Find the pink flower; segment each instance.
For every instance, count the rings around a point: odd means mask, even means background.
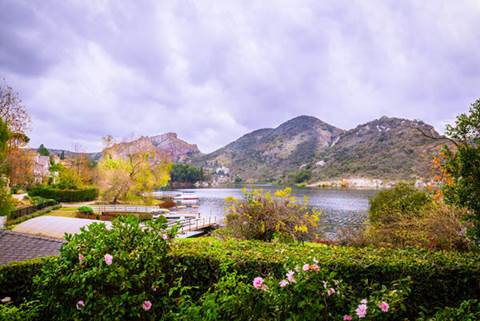
[[[389,308],[389,304],[383,301],[378,305],[378,306],[382,312],[386,312],[384,313],[388,312]]]
[[[152,305],[151,301],[147,300],[144,301],[142,306],[145,311],[149,311],[151,309]]]
[[[264,285],[263,282],[264,282],[263,278],[259,277],[256,277],[253,281],[253,286],[257,289],[262,289]]]
[[[365,304],[360,304],[356,310],[356,313],[359,318],[364,318],[366,316],[367,312],[367,305]]]
[[[81,254],[79,254],[78,256],[79,262],[81,262],[86,258]]]
[[[85,306],[85,304],[83,300],[79,300],[76,305],[77,310],[82,310]]]
[[[305,264],[304,266],[303,264],[303,271],[306,271],[304,272],[309,271],[310,267],[310,265],[309,264]]]
[[[292,283],[296,283],[296,281],[294,277],[295,272],[290,270],[286,275],[288,282]]]
[[[289,283],[288,282],[287,280],[282,280],[279,282],[279,286],[282,288],[286,287]]]
[[[351,316],[347,314],[345,316],[344,314],[343,320],[346,321],[351,321],[353,319],[352,316]]]
[[[162,234],[162,239],[164,240],[168,240],[168,235],[166,234]]]
[[[327,291],[328,296],[330,296],[334,294],[336,293],[334,292],[336,292],[334,288],[329,288]]]
[[[311,269],[315,271],[319,271],[320,268],[319,267],[317,264],[313,264],[312,266],[311,264]]]
[[[113,256],[109,254],[107,254],[104,256],[104,260],[107,265],[111,265],[113,260]]]

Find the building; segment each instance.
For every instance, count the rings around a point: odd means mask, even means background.
[[[41,183],[50,176],[50,160],[49,156],[42,156],[37,154],[34,158],[34,166],[33,170],[34,178],[35,183]]]

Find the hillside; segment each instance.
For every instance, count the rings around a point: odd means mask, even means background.
[[[110,149],[115,149],[115,154],[124,156],[130,153],[141,151],[157,150],[170,160],[174,162],[182,162],[195,156],[201,154],[197,146],[197,145],[188,143],[183,140],[179,139],[176,133],[168,133],[149,137],[143,136],[135,140],[128,142],[117,143]]]
[[[382,118],[360,125],[351,130],[344,132],[332,146],[319,154],[317,162],[311,166],[314,179],[327,179],[357,177],[397,179],[411,179],[419,177],[426,177],[430,176],[432,155],[435,147],[444,142],[425,137],[417,128],[434,137],[440,137],[433,127],[422,122],[396,118],[381,117]]]
[[[260,129],[245,135],[224,147],[212,153],[195,158],[193,162],[197,165],[212,169],[222,167],[227,167],[231,173],[231,177],[238,176],[247,181],[267,181],[285,179],[291,171],[296,171],[302,164],[306,164],[315,160],[318,153],[327,149],[330,145],[343,131],[316,118],[308,116],[299,116],[282,124],[276,128]]]

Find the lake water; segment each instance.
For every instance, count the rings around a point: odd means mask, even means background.
[[[300,198],[307,196],[309,201],[309,205],[322,211],[323,213],[321,220],[323,231],[328,235],[335,235],[338,227],[358,226],[366,220],[369,205],[367,200],[378,192],[374,190],[325,189],[294,188],[291,193]],[[202,188],[200,189],[180,189],[180,191],[186,191],[195,192],[199,197],[199,209],[202,215],[207,215],[220,217],[224,217],[225,197],[232,196],[238,198],[242,197],[242,193],[241,188]],[[282,188],[281,187],[268,186],[255,186],[255,188],[260,188],[266,191],[274,191]]]

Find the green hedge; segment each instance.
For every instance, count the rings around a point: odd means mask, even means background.
[[[184,281],[200,287],[200,291],[206,289],[220,277],[220,264],[232,264],[232,268],[252,279],[256,276],[271,273],[281,276],[286,267],[317,259],[321,265],[325,265],[334,270],[345,280],[362,287],[361,279],[368,279],[384,283],[410,276],[413,282],[411,293],[406,302],[411,317],[419,314],[421,305],[431,314],[437,307],[456,306],[463,300],[480,297],[480,257],[479,253],[431,252],[424,250],[400,249],[362,248],[331,246],[319,244],[292,245],[256,242],[257,241],[221,241],[211,238],[177,240],[172,255],[176,261],[188,270],[183,276]]]
[[[11,297],[14,303],[18,303],[32,299],[34,290],[32,285],[33,283],[33,276],[37,274],[41,269],[44,263],[47,258],[40,258],[38,259],[33,259],[20,262],[14,262],[7,265],[0,266],[0,298]]]
[[[28,190],[28,195],[32,197],[35,196],[41,196],[41,197],[53,199],[60,202],[77,202],[90,201],[95,200],[98,196],[98,189],[94,188],[74,189],[61,189],[50,187],[35,187]]]
[[[363,286],[360,280],[367,279],[386,284],[392,281],[409,276],[412,280],[412,290],[405,303],[407,307],[409,319],[415,319],[424,308],[426,315],[433,315],[438,308],[460,305],[462,301],[480,297],[480,257],[477,253],[435,252],[419,250],[340,247],[317,244],[292,245],[246,241],[222,241],[211,238],[197,238],[195,239],[179,239],[174,242],[171,257],[176,264],[181,267],[182,281],[186,285],[198,286],[198,295],[217,282],[222,275],[221,266],[229,265],[231,270],[235,270],[251,279],[257,276],[271,273],[280,276],[286,269],[298,264],[309,262],[315,258],[323,265],[337,271],[341,278],[351,284],[358,284],[359,288]],[[24,263],[18,263],[13,267],[0,267],[0,295],[5,294],[18,297],[28,297],[31,293],[31,277],[39,270],[40,260]]]

